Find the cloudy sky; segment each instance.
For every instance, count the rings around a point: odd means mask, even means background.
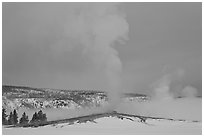
[[[85,3],[3,3],[3,24],[2,63],[2,76],[3,84],[12,85],[20,85],[36,87],[44,87],[64,89],[107,89],[107,78],[101,70],[97,68],[93,60],[94,57],[84,53],[84,47],[76,45],[84,44],[81,38],[79,43],[78,34],[82,32],[80,28],[78,33],[73,33],[76,26],[72,27],[75,17],[82,11],[81,8],[85,6],[89,11]],[[121,29],[121,32],[128,31],[127,39],[121,42],[114,41],[113,44],[118,45],[111,48],[121,63],[121,86],[123,90],[141,93],[147,93],[153,83],[166,75],[175,75],[178,71],[182,71],[182,77],[173,78],[172,82],[177,81],[181,87],[188,85],[195,87],[201,96],[202,88],[202,3],[122,3],[106,9],[112,9],[106,14],[118,15],[122,17],[117,19],[125,19],[128,24],[128,28]],[[126,25],[124,21],[118,24],[112,27],[118,30],[117,25]],[[92,16],[93,10],[84,14]],[[84,29],[85,26],[81,25],[84,33],[89,29]]]

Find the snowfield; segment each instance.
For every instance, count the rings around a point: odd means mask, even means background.
[[[12,134],[19,135],[56,135],[77,134],[82,134],[80,135],[89,134],[95,134],[100,135],[110,134],[108,135],[115,134],[123,135],[140,134],[147,134],[145,135],[152,134],[150,135],[157,134],[168,134],[177,135],[181,134],[183,135],[194,134],[192,135],[198,134],[202,134],[202,130],[201,127],[202,123],[200,122],[185,122],[179,121],[161,120],[157,120],[149,119],[144,123],[140,122],[139,119],[134,119],[136,120],[132,121],[128,119],[123,119],[123,120],[113,117],[103,117],[105,118],[100,118],[95,120],[95,122],[80,123],[74,123],[73,125],[65,124],[51,125],[43,127],[33,128],[3,128],[2,132],[6,135],[14,135]]]
[[[118,112],[131,114],[135,114],[145,116],[161,117],[166,118],[181,119],[192,120],[196,120],[201,121],[202,119],[202,98],[178,98],[180,99],[176,99],[156,100],[148,100],[144,102],[140,102],[138,103],[134,101],[126,101],[120,104],[120,106],[116,109]]]
[[[47,101],[47,99],[34,97],[30,98],[21,98],[24,94],[20,92],[14,92],[18,95],[11,99],[10,90],[6,90],[3,99],[3,105],[6,109],[9,115],[9,109],[16,108],[20,118],[25,111],[30,120],[33,114],[41,109],[47,116],[47,121],[57,121],[67,119],[69,119],[68,121],[62,122],[57,124],[49,123],[50,125],[34,128],[29,127],[27,128],[18,127],[12,128],[6,128],[4,125],[1,132],[5,135],[65,135],[69,134],[80,135],[88,134],[101,135],[110,135],[114,134],[119,135],[156,135],[160,134],[164,135],[198,135],[202,134],[202,97],[186,98],[171,98],[155,100],[146,96],[130,95],[121,99],[114,108],[110,108],[110,107],[103,92],[90,92],[82,91],[78,92],[60,91],[64,94],[58,94],[58,91],[52,91],[55,93],[49,94],[43,90],[44,96],[48,96],[65,97],[57,99],[54,97]],[[141,121],[141,119],[137,117],[131,116],[130,115],[144,116],[147,117],[146,121]],[[111,112],[113,112],[114,109],[118,115],[102,115]],[[82,119],[77,118],[82,116],[86,116],[85,121]],[[71,119],[69,118],[75,118],[76,120],[72,122],[67,122]],[[99,117],[95,116],[91,114],[103,114]],[[123,114],[131,114],[129,115],[120,115],[120,113]],[[72,96],[71,100],[66,98]],[[158,119],[163,118],[165,119]]]
[[[122,113],[154,117],[167,118],[165,119],[157,119],[147,118],[146,122],[141,122],[141,119],[133,117],[128,117],[121,119],[121,118],[109,116],[110,117],[102,117],[94,119],[94,121],[89,121],[85,123],[77,123],[80,121],[76,121],[73,123],[68,123],[49,125],[43,127],[33,128],[23,128],[19,127],[13,128],[7,128],[3,127],[2,132],[5,135],[58,135],[75,134],[79,135],[90,134],[104,135],[107,134],[111,135],[112,134],[125,135],[138,134],[136,135],[143,134],[147,135],[162,134],[175,135],[179,134],[186,135],[197,135],[202,134],[202,98],[195,98],[189,99],[184,99],[153,101],[137,102],[139,101],[124,101],[116,108],[117,112]],[[48,120],[53,120],[67,118],[77,117],[81,115],[87,115],[96,113],[100,113],[104,112],[104,108],[90,108],[82,110],[74,110],[58,109],[42,110],[47,113]]]

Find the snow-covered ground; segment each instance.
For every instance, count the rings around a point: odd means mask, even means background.
[[[133,114],[141,115],[146,116],[161,117],[166,118],[181,119],[192,120],[196,120],[201,121],[202,119],[202,98],[181,98],[177,99],[173,99],[155,100],[148,100],[144,102],[138,102],[140,103],[134,102],[126,101],[120,104],[120,105],[116,110],[119,112]]]
[[[113,117],[103,117],[105,118],[100,118],[94,121],[97,123],[90,122],[84,123],[78,124],[80,123],[76,123],[72,125],[64,124],[55,125],[51,125],[43,127],[35,128],[3,128],[3,134],[20,134],[39,135],[48,134],[52,135],[69,134],[99,134],[97,135],[104,134],[126,134],[124,135],[133,134],[202,134],[201,129],[201,122],[183,122],[179,121],[159,120],[153,120],[151,119],[147,120],[147,124],[139,122],[139,120],[131,121],[127,119],[123,119],[123,120]]]
[[[95,122],[79,123],[75,123],[71,125],[67,123],[55,125],[50,125],[42,127],[34,128],[3,128],[2,130],[3,134],[31,134],[29,135],[43,134],[89,134],[149,134],[202,134],[202,98],[195,98],[189,99],[184,97],[183,99],[148,101],[138,103],[134,101],[124,101],[116,108],[117,112],[124,113],[155,117],[161,117],[165,118],[178,119],[176,120],[156,120],[148,118],[145,123],[140,122],[137,118],[132,121],[128,119],[121,119],[114,117],[104,117],[96,119],[95,118]],[[92,113],[102,113],[104,110],[104,108],[93,108],[89,109],[72,111],[63,109],[53,110],[44,110],[48,116],[48,120],[53,120],[66,118],[75,117],[82,115],[88,115]],[[188,121],[179,121],[179,119],[184,119]],[[198,122],[191,122],[196,121]]]

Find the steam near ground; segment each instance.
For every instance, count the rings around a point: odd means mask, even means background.
[[[34,130],[24,129],[23,130],[17,129],[10,131],[10,129],[3,129],[3,133],[6,134],[47,134],[49,129],[49,134],[201,134],[202,108],[202,98],[196,96],[198,91],[193,87],[189,85],[183,87],[176,91],[172,90],[172,84],[175,79],[180,78],[184,73],[180,71],[176,71],[176,73],[172,73],[164,75],[164,76],[150,86],[151,88],[150,92],[152,93],[149,99],[143,101],[129,100],[117,98],[118,97],[108,96],[116,99],[113,99],[102,107],[93,107],[69,110],[70,109],[44,109],[43,111],[47,114],[48,120],[56,120],[88,115],[90,114],[99,113],[109,112],[115,110],[121,113],[131,114],[145,116],[161,118],[168,118],[177,120],[198,121],[198,123],[190,122],[168,121],[155,121],[151,119],[147,120],[148,125],[142,124],[138,122],[133,124],[129,121],[125,120],[121,120],[113,118],[104,118],[96,119],[97,124],[89,123],[80,124],[69,126],[66,124],[61,124],[55,127],[48,126],[43,128],[38,128],[38,130]],[[27,110],[21,109],[19,114],[21,115],[24,111],[26,111],[30,119],[35,110]],[[113,100],[115,101],[113,104]]]
[[[155,117],[168,118],[179,119],[192,120],[196,120],[201,121],[202,119],[202,99],[200,98],[178,98],[180,99],[170,100],[164,100],[160,101],[156,100],[148,100],[144,102],[130,101],[123,101],[114,109],[118,112],[129,114],[133,114],[138,115]],[[71,110],[67,109],[58,109],[60,108],[52,109],[43,109],[43,112],[47,113],[48,120],[56,120],[69,118],[87,115],[96,113],[100,113],[109,112],[110,110],[108,106],[109,105],[102,107],[98,107],[75,109]],[[19,115],[20,117],[24,111],[28,114],[30,120],[32,116],[36,110],[32,110],[20,109],[19,111]]]
[[[156,100],[152,101],[148,101],[140,103],[130,102],[122,103],[120,107],[116,110],[124,113],[128,113],[142,115],[147,116],[160,117],[178,119],[197,120],[202,120],[202,99],[200,98],[191,98],[193,99],[185,98],[181,98],[183,99],[167,100],[158,101]]]
[[[123,113],[140,115],[147,116],[158,117],[169,118],[180,119],[193,120],[197,120],[202,121],[202,98],[196,97],[197,93],[197,89],[189,85],[187,86],[179,86],[179,90],[174,88],[175,84],[171,84],[177,80],[182,80],[182,77],[184,77],[184,71],[180,69],[171,73],[170,73],[163,76],[152,84],[150,90],[151,94],[150,99],[142,102],[134,101],[127,101],[120,99],[120,94],[116,93],[117,96],[108,96],[111,97],[111,101],[102,107],[96,107],[80,109],[69,110],[63,109],[48,109],[44,110],[47,114],[49,120],[54,120],[86,115],[96,113],[101,113],[116,110]],[[183,98],[177,98],[181,96]],[[30,116],[31,119],[31,115]]]

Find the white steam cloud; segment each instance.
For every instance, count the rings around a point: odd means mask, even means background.
[[[109,84],[108,87],[109,90],[108,95],[110,104],[115,105],[118,99],[119,99],[121,80],[120,76],[122,71],[122,64],[120,58],[118,57],[118,53],[114,46],[118,45],[114,43],[118,42],[122,44],[127,38],[128,31],[129,27],[124,15],[119,10],[118,4],[114,3],[91,3],[89,4],[84,4],[79,6],[79,8],[75,8],[75,13],[74,11],[72,17],[65,26],[66,30],[66,36],[71,39],[79,43],[79,45],[82,45],[84,50],[83,53],[88,55],[92,57],[94,63],[98,69],[105,73]]]
[[[151,85],[152,87],[152,95],[153,99],[163,100],[168,99],[172,99],[179,96],[182,97],[195,97],[197,94],[197,89],[189,85],[185,86],[180,83],[184,77],[185,75],[185,71],[182,69],[177,69],[179,70],[175,71],[172,73],[165,74],[162,78],[155,82]]]
[[[191,86],[186,86],[181,92],[181,96],[186,97],[193,97],[197,96],[197,89]]]
[[[178,69],[178,70],[168,73],[164,75],[158,80],[151,85],[151,99],[149,99],[145,101],[138,102],[136,103],[132,101],[127,101],[123,103],[116,109],[118,112],[134,114],[146,116],[160,117],[167,118],[181,119],[192,120],[202,120],[202,98],[196,98],[197,93],[197,89],[190,85],[185,85],[182,80],[184,79],[186,72],[182,69]]]

